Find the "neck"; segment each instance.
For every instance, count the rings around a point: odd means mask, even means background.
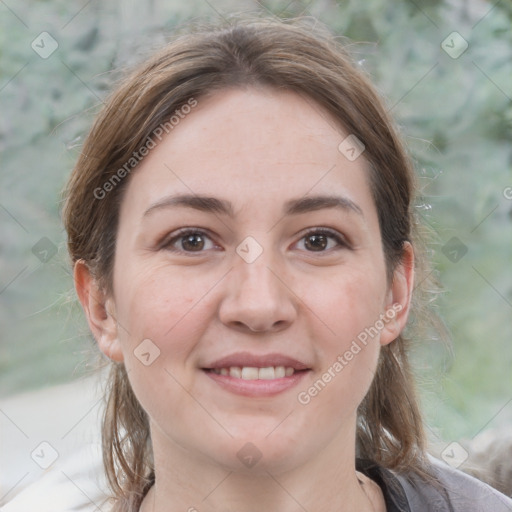
[[[272,465],[259,463],[250,470],[240,472],[238,467],[222,467],[218,462],[197,457],[188,450],[171,442],[156,430],[152,429],[153,447],[155,455],[155,484],[146,497],[141,508],[142,512],[212,512],[222,510],[234,510],[241,512],[260,510],[278,510],[282,512],[347,512],[355,510],[362,512],[375,512],[374,500],[360,483],[355,468],[355,426],[351,433],[345,432],[301,465],[277,471]]]

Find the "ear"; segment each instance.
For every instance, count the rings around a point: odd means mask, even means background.
[[[384,324],[384,328],[381,332],[380,341],[381,345],[387,345],[397,338],[405,327],[408,319],[414,283],[414,251],[412,246],[409,242],[405,242],[404,245],[402,259],[395,269],[392,282],[386,298],[385,309],[383,317]]]
[[[117,321],[115,317],[115,310],[114,303],[99,286],[97,281],[90,272],[89,268],[84,260],[79,260],[75,263],[74,270],[74,283],[77,294],[86,316],[92,333],[97,342],[100,349],[105,355],[114,361],[120,362],[124,360],[118,337]]]

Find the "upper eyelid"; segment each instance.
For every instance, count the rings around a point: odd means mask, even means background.
[[[352,243],[347,236],[337,230],[331,228],[323,227],[317,227],[308,229],[300,238],[299,241],[310,234],[321,233],[332,237],[333,238],[338,239],[339,246],[344,246],[348,248],[352,248],[353,244]]]
[[[215,243],[214,238],[209,231],[202,228],[196,228],[193,227],[189,228],[182,228],[172,232],[163,237],[158,244],[159,248],[164,248],[169,245],[174,241],[177,241],[181,238],[189,234],[198,234],[205,235],[211,240]]]

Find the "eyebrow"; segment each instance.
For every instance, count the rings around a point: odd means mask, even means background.
[[[181,207],[191,208],[200,211],[224,215],[231,217],[235,217],[232,203],[226,200],[202,195],[185,194],[183,195],[175,195],[166,197],[151,205],[144,213],[144,217],[153,212],[164,208]],[[363,217],[364,217],[362,210],[357,204],[347,197],[335,195],[318,195],[316,196],[306,196],[301,198],[289,200],[284,204],[283,213],[286,215],[296,215],[324,209],[333,208],[340,209],[346,212],[354,212]]]

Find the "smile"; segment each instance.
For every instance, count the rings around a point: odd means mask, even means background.
[[[238,395],[249,397],[271,397],[297,386],[300,381],[312,370],[310,365],[285,354],[274,353],[266,354],[257,354],[246,352],[238,352],[220,358],[205,364],[201,369],[205,375],[223,390]]]
[[[218,375],[228,376],[239,379],[250,380],[272,380],[291,376],[295,373],[295,369],[291,367],[278,366],[274,367],[272,366],[260,368],[256,367],[242,367],[232,366],[234,367],[220,368],[215,368],[211,369],[212,372]]]

